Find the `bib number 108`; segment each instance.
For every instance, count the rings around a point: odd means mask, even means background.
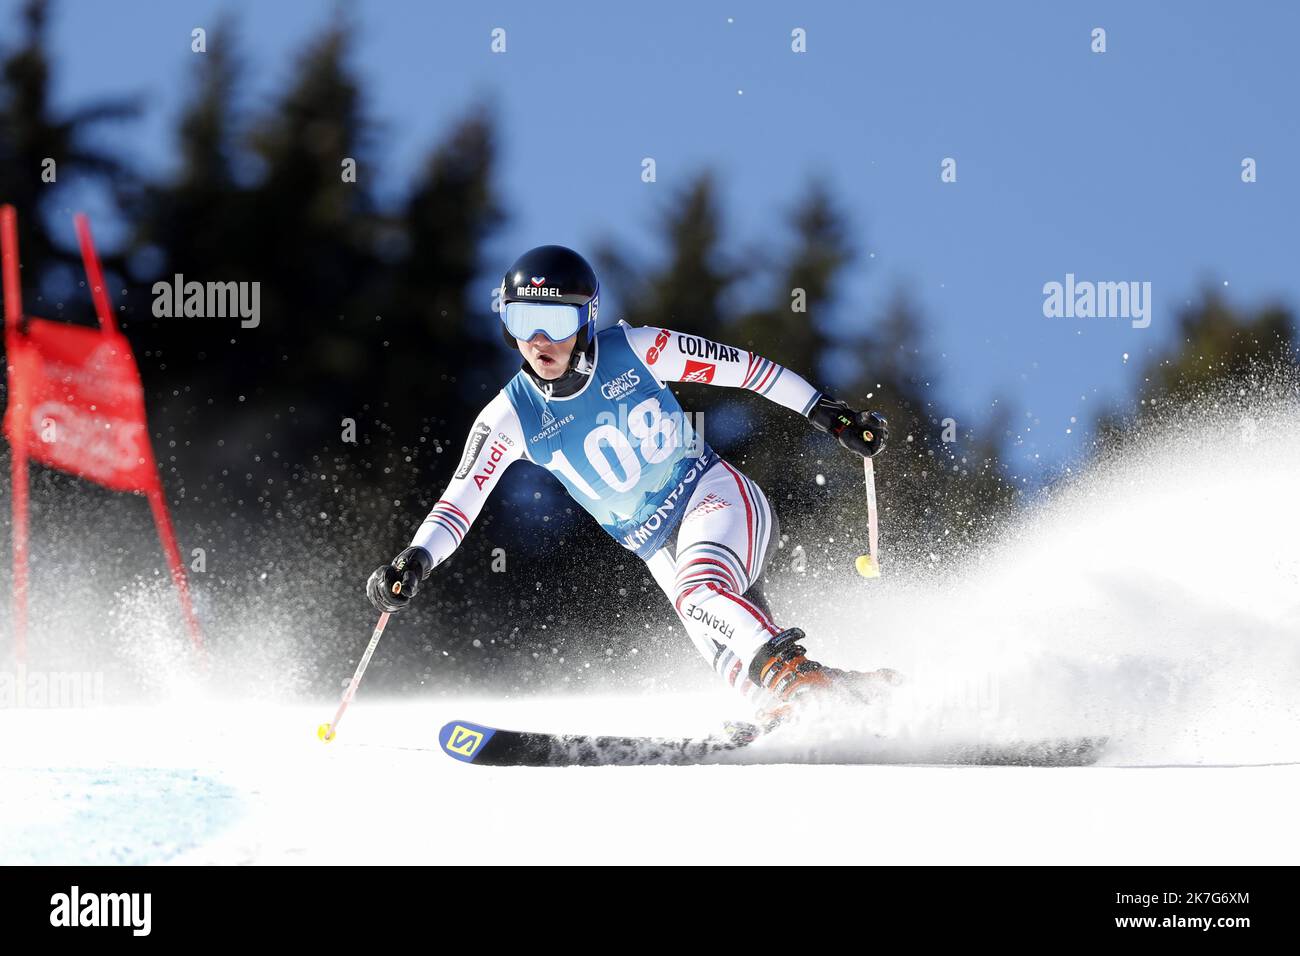
[[[671,416],[664,416],[658,398],[651,397],[634,406],[628,413],[628,430],[640,445],[635,448],[623,431],[611,424],[599,425],[588,433],[583,444],[588,461],[601,479],[615,492],[625,492],[635,487],[641,478],[642,464],[653,465],[665,460],[680,443],[677,424]],[[563,475],[574,487],[593,500],[601,496],[583,478],[561,450],[554,453],[546,467]],[[611,461],[606,449],[612,450],[617,461],[617,469]]]

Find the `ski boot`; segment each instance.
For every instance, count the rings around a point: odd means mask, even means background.
[[[870,672],[848,671],[825,666],[807,657],[805,649],[798,642],[806,636],[800,628],[789,628],[771,639],[756,652],[749,669],[749,679],[767,692],[775,700],[759,711],[755,721],[765,733],[797,716],[812,705],[824,703],[866,704],[878,700],[884,689],[902,682],[899,674],[888,668]]]
[[[869,704],[882,699],[889,689],[902,683],[903,679],[900,673],[890,668],[882,668],[872,671],[862,671],[842,670],[834,668],[822,668],[830,673],[837,687],[844,690],[860,703]]]

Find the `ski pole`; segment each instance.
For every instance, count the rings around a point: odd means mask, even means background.
[[[319,725],[317,733],[319,739],[327,743],[336,736],[337,726],[355,694],[362,677],[375,650],[390,616],[390,612],[386,612],[381,615],[373,632],[368,646],[341,701],[333,721]]]
[[[863,578],[874,578],[880,576],[878,541],[878,519],[873,460],[869,457],[864,457],[864,470],[868,515],[868,551],[856,559],[856,569]]]

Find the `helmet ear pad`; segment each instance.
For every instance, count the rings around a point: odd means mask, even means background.
[[[569,359],[569,368],[575,368],[579,358],[590,349],[592,336],[592,323],[583,323],[576,334],[575,343]]]

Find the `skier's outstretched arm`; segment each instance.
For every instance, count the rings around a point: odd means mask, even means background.
[[[378,610],[392,613],[404,608],[433,569],[447,559],[459,545],[508,466],[523,456],[524,440],[518,418],[504,393],[500,393],[482,410],[469,434],[458,466],[446,489],[417,530],[409,546],[390,563],[375,569],[367,583],[367,595]]]
[[[814,387],[798,374],[754,353],[697,336],[661,328],[624,326],[629,344],[659,381],[695,382],[751,390],[804,416],[818,429],[832,435],[846,448],[866,457],[874,456],[884,448],[888,438],[887,420],[878,412],[853,410],[846,403],[831,398]]]

